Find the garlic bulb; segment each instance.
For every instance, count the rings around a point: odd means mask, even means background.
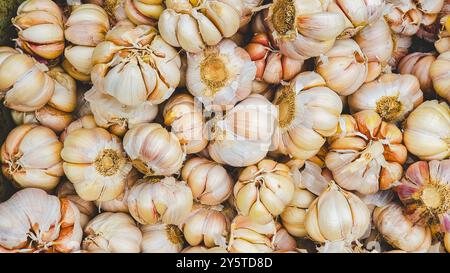
[[[391,203],[385,206],[375,208],[373,215],[373,222],[378,230],[391,245],[407,252],[426,252],[431,245],[431,233],[429,228],[417,225],[415,225],[404,216],[401,206],[395,203]]]
[[[16,41],[19,47],[20,47],[29,53],[48,60],[55,59],[63,53],[64,47],[63,13],[56,3],[50,0],[27,0],[20,5],[17,10],[17,16],[12,19],[12,23],[18,30],[18,38]]]
[[[5,176],[14,183],[17,187],[24,188],[32,187],[46,190],[50,190],[56,187],[60,179],[64,174],[60,153],[63,146],[54,132],[48,128],[34,124],[26,124],[14,128],[8,135],[1,148],[1,152],[0,157],[2,165],[2,171]]]
[[[219,247],[205,248],[207,247],[201,246],[190,246],[180,251],[183,253],[228,253],[228,252],[225,248]]]
[[[450,51],[450,9],[448,12],[447,10],[447,15],[442,17],[440,21],[440,23],[442,26],[442,28],[439,34],[439,38],[434,44],[436,49],[439,53],[443,53],[447,51]],[[447,6],[450,6],[450,5],[447,4]]]
[[[142,233],[133,220],[128,214],[122,213],[116,213],[106,212],[100,214],[90,221],[84,229],[85,237],[82,243],[83,249],[89,252],[123,253],[138,253],[141,251]]]
[[[316,71],[323,77],[327,84],[327,86],[339,94],[345,96],[352,94],[365,82],[368,74],[368,62],[367,58],[362,51],[357,43],[351,39],[344,40],[338,40],[332,49],[317,59]]]
[[[69,133],[82,128],[90,129],[98,127],[97,126],[97,125],[93,116],[94,115],[85,115],[69,124],[61,134],[59,139],[63,142]]]
[[[94,203],[95,202],[87,201],[78,196],[72,183],[68,181],[63,181],[65,182],[60,183],[56,191],[56,195],[60,198],[64,198],[72,202],[78,209],[80,213],[80,221],[81,229],[85,227],[91,218],[92,219],[96,214],[97,209]]]
[[[94,128],[90,129],[82,128],[68,133],[64,141],[64,147],[61,152],[61,156],[64,161],[63,165],[66,176],[73,184],[78,195],[85,200],[90,201],[106,201],[114,199],[122,193],[125,188],[126,178],[132,167],[125,156],[120,139],[101,128]]]
[[[198,205],[194,207],[191,213],[185,220],[182,226],[182,230],[186,241],[192,246],[196,246],[202,244],[207,247],[221,246],[225,245],[229,227],[229,221],[223,213],[216,208],[203,206]]]
[[[392,53],[392,55],[388,63],[389,67],[385,69],[387,73],[389,70],[397,67],[400,60],[404,57],[409,53],[409,49],[412,45],[412,38],[411,36],[399,35],[395,35],[395,33],[392,37],[394,42],[394,47]]]
[[[232,253],[269,253],[274,251],[274,246],[271,238],[276,234],[276,226],[274,221],[271,221],[265,224],[260,224],[254,221],[250,217],[238,216],[232,220],[230,237],[227,250]]]
[[[283,55],[274,48],[271,44],[268,36],[264,33],[257,33],[252,38],[250,42],[246,47],[246,49],[251,59],[257,67],[255,80],[271,84],[277,84],[283,81],[289,81],[299,73],[302,71],[304,60],[295,60]]]
[[[450,155],[450,111],[449,107],[445,102],[439,103],[435,100],[431,101],[426,101],[410,114],[406,120],[404,127],[404,139],[405,145],[409,152],[424,160],[439,160],[448,158]]]
[[[423,102],[423,92],[421,91],[419,82],[416,77],[410,75],[388,74],[384,74],[376,80],[363,85],[354,93],[348,97],[348,102],[351,112],[354,113],[364,110],[374,110],[385,120],[389,122],[394,122],[401,121],[415,108]]]
[[[322,242],[344,240],[349,242],[357,240],[363,236],[370,227],[370,213],[366,205],[355,195],[340,188],[332,181],[328,188],[315,199],[308,209],[306,216],[305,225],[308,235],[315,241]]]
[[[225,113],[223,117],[220,117],[220,111],[216,113],[219,117],[210,120],[207,124],[211,134],[211,140],[208,149],[208,153],[214,161],[236,167],[241,167],[255,164],[264,158],[269,150],[277,116],[277,109],[263,96],[257,94],[253,94]]]
[[[45,73],[48,69],[46,66],[39,63],[32,58],[13,49],[8,47],[0,47],[0,98],[4,98],[4,105],[9,108],[18,111],[28,112],[40,109],[51,99],[55,89],[55,83],[50,76]]]
[[[143,253],[178,253],[182,250],[184,241],[183,240],[182,233],[179,228],[174,225],[160,224],[155,224],[153,225],[146,225],[141,227],[142,233],[143,234],[141,247]]]
[[[447,100],[447,102],[450,102],[450,50],[439,55],[438,57],[431,65],[429,72],[434,88],[437,94]]]
[[[152,25],[156,25],[159,18],[164,9],[163,0],[122,0],[125,13],[130,21],[137,25],[142,24]],[[120,2],[119,0],[115,2]]]
[[[382,121],[381,117],[375,112],[370,110],[366,110],[357,113],[352,116],[347,115],[343,115],[340,124],[340,130],[335,137],[330,139],[330,151],[326,156],[325,161],[326,165],[331,171],[336,182],[342,187],[347,190],[355,190],[364,195],[376,193],[380,189],[384,190],[390,188],[392,184],[401,179],[403,170],[402,165],[406,162],[407,156],[407,152],[406,148],[402,143],[403,138],[401,130],[393,124]]]
[[[192,191],[194,199],[202,204],[209,205],[218,205],[226,200],[231,195],[233,186],[233,181],[231,177],[223,166],[207,159],[199,157],[194,157],[188,160],[187,160],[182,169],[181,173],[183,180],[187,182]]]
[[[134,167],[147,176],[170,175],[177,173],[181,169],[185,156],[181,146],[175,134],[169,132],[158,123],[143,123],[135,126],[126,132],[123,142],[125,151],[132,161]]]
[[[317,154],[319,150],[325,142],[325,137],[333,135],[337,131],[339,117],[342,111],[342,102],[338,95],[326,86],[325,80],[318,74],[314,72],[303,72],[296,76],[288,85],[280,87],[275,97],[274,104],[278,106],[279,115],[278,124],[272,140],[273,149],[280,153],[292,156],[299,159],[307,159]]]
[[[297,244],[295,238],[291,236],[281,224],[277,223],[277,230],[275,235],[273,238],[273,244],[275,251],[295,251],[297,248]]]
[[[318,0],[274,0],[270,8],[260,12],[260,16],[255,17],[254,27],[261,32],[272,33],[273,39],[280,49],[281,53],[290,58],[301,60],[319,56],[331,49],[337,37],[344,31],[346,22],[344,17],[341,13],[335,12],[327,12],[324,1]]]
[[[398,70],[400,74],[410,74],[415,76],[419,80],[420,88],[424,93],[425,97],[431,97],[433,93],[433,87],[430,66],[431,68],[432,64],[437,58],[432,55],[434,54],[428,53],[414,52],[402,58],[398,66]]]
[[[288,166],[269,159],[264,159],[256,165],[249,166],[242,170],[240,174],[237,182],[234,187],[234,194],[236,210],[243,216],[248,216],[255,222],[263,224],[273,221],[273,218],[280,215],[293,198],[294,190],[294,182]]]
[[[387,69],[388,63],[393,53],[394,47],[394,40],[388,25],[382,17],[374,23],[366,27],[357,34],[354,39],[357,42],[361,49],[368,59],[368,72],[366,82],[370,82],[376,79],[381,73]]]
[[[196,153],[202,151],[207,146],[208,141],[205,135],[205,121],[202,109],[202,105],[191,96],[187,94],[178,94],[171,97],[165,105],[163,110],[164,124],[171,127],[171,131],[177,136],[187,153],[188,154]]]
[[[144,25],[135,26],[131,24],[124,23],[116,26],[107,33],[105,41],[98,44],[93,53],[92,58],[92,62],[93,66],[91,74],[91,79],[96,89],[101,92],[115,97],[121,103],[130,106],[136,106],[144,102],[148,101],[154,104],[159,104],[169,97],[177,86],[180,80],[180,70],[181,62],[176,50],[164,41],[158,34],[156,29],[150,26]]]
[[[35,123],[38,124],[39,122],[36,118],[36,116],[34,112],[21,112],[13,110],[11,112],[11,117],[15,125],[19,125]]]
[[[220,0],[215,1],[209,0],[199,1],[177,0],[165,0],[166,9],[161,14],[158,23],[158,27],[162,37],[171,45],[175,47],[181,47],[186,51],[192,53],[199,53],[208,46],[212,46],[217,44],[224,38],[232,37],[239,29],[241,22],[241,18],[244,1]]]
[[[73,45],[69,45],[71,46],[66,47],[64,51],[64,59],[62,63],[62,66],[65,70],[70,75],[77,80],[84,82],[90,82],[91,78],[90,74],[93,68],[92,59],[93,54],[95,47],[81,46]]]
[[[218,45],[210,47],[199,53],[194,54],[187,53],[186,86],[189,92],[201,101],[206,106],[210,104],[224,106],[233,105],[249,96],[252,90],[252,82],[255,78],[256,68],[249,55],[244,49],[239,47],[232,40],[226,39],[221,41]]]
[[[112,133],[118,136],[122,136],[131,128],[141,123],[152,122],[156,117],[158,110],[157,106],[147,102],[134,106],[123,105],[117,101],[114,97],[100,92],[93,87],[91,90],[85,93],[85,99],[89,102],[90,108],[94,116],[96,124],[101,127],[107,129]]]
[[[127,200],[129,211],[130,213],[136,221],[142,224],[154,224],[160,221],[166,224],[180,225],[184,221],[191,211],[193,204],[192,192],[185,182],[177,181],[172,177],[167,177],[162,179],[156,178],[152,178],[148,180],[142,180],[132,187]]]
[[[80,243],[82,239],[82,230],[80,226],[79,212],[76,206],[67,199],[49,195],[43,190],[32,188],[28,188],[15,193],[10,199],[0,204],[0,232],[2,236],[0,243],[0,252],[73,252],[80,249]]]
[[[439,161],[434,160],[429,162],[423,161],[416,162],[409,166],[405,173],[400,185],[395,188],[398,194],[400,199],[406,207],[406,216],[414,223],[424,225],[430,225],[432,232],[450,232],[450,159]]]

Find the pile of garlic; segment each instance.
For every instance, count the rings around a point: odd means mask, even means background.
[[[16,191],[0,203],[0,252],[109,252],[149,253],[342,252],[450,252],[450,0],[198,0],[94,0],[74,1],[26,0],[20,5],[11,23],[17,30],[14,47],[0,46],[0,98],[4,107],[9,108],[16,127],[10,130],[0,149],[1,173]]]

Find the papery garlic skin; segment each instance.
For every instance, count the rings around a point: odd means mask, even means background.
[[[221,41],[218,45],[206,48],[204,51],[195,54],[191,53],[187,54],[186,86],[189,92],[207,106],[207,105],[232,106],[250,95],[252,88],[252,83],[256,74],[256,66],[251,60],[249,55],[244,49],[239,47],[232,40],[226,39]]]
[[[182,226],[182,230],[185,239],[191,246],[195,246],[203,244],[207,247],[222,246],[225,244],[228,233],[229,225],[229,221],[223,213],[214,207],[198,206],[194,206],[193,210],[185,220]]]
[[[423,92],[421,91],[419,82],[415,76],[410,75],[388,74],[384,74],[376,80],[362,85],[356,92],[349,96],[348,101],[351,112],[354,113],[364,110],[375,110],[385,121],[392,122],[402,121],[413,109],[423,102]]]
[[[202,109],[201,103],[197,101],[191,96],[187,94],[177,94],[179,95],[172,96],[165,105],[163,110],[164,124],[171,127],[171,131],[177,136],[187,153],[188,154],[196,153],[202,151],[207,146],[208,142],[205,132],[205,120]]]
[[[127,202],[130,213],[136,221],[142,224],[154,224],[160,221],[166,224],[180,225],[184,221],[191,211],[193,204],[192,192],[185,182],[177,181],[172,177],[167,177],[162,179],[155,178],[138,182],[137,184],[133,186],[128,196]]]
[[[28,112],[40,109],[51,99],[55,89],[55,81],[45,73],[48,69],[45,65],[39,63],[28,55],[22,54],[18,51],[12,48],[6,47],[0,47],[0,98],[4,99],[3,104],[7,107],[14,110],[24,112]]]
[[[50,0],[27,0],[20,5],[17,10],[17,16],[12,19],[12,23],[18,30],[18,38],[16,41],[20,47],[29,53],[44,59],[53,60],[62,54],[64,50],[64,46],[63,13],[56,3]]]
[[[222,247],[217,247],[207,248],[203,246],[190,246],[186,248],[185,248],[180,252],[183,253],[228,253],[227,249]]]
[[[224,38],[232,37],[238,30],[241,24],[241,17],[245,3],[242,1],[234,1],[222,0],[214,1],[210,0],[200,1],[174,0],[165,1],[166,8],[159,17],[158,26],[161,35],[171,46],[183,48],[186,52],[193,53],[199,53],[208,46],[213,46],[219,43]]]
[[[440,25],[442,25],[442,28],[439,34],[439,38],[434,44],[436,49],[439,53],[443,53],[447,51],[450,51],[450,9],[446,11],[443,10],[443,16],[440,21]],[[446,6],[450,6],[447,2]]]
[[[83,128],[70,132],[66,137],[64,141],[64,147],[61,152],[61,156],[64,161],[64,172],[69,180],[73,183],[76,191],[81,198],[88,201],[108,201],[113,199],[120,195],[124,190],[127,176],[132,168],[131,163],[127,159],[123,150],[121,140],[104,129],[98,127],[90,129]]]
[[[347,96],[355,92],[366,80],[368,73],[368,60],[356,42],[351,39],[337,40],[333,48],[317,59],[317,63],[316,72],[320,74],[324,79],[329,87],[340,95]]]
[[[73,252],[79,250],[83,234],[80,225],[80,219],[79,212],[76,206],[68,200],[64,198],[58,198],[48,194],[43,190],[32,188],[28,188],[15,193],[10,199],[0,204],[0,215],[2,220],[0,223],[0,232],[2,235],[0,242],[0,252]]]
[[[94,88],[85,93],[85,99],[89,102],[90,108],[94,116],[97,125],[108,130],[112,133],[118,136],[124,136],[128,129],[133,127],[141,123],[145,123],[152,122],[155,118],[158,112],[158,107],[147,102],[134,106],[130,106],[124,105],[119,102],[113,97],[100,92]]]
[[[429,225],[433,233],[438,232],[450,232],[450,165],[450,159],[439,161],[434,160],[429,162],[423,161],[416,162],[409,166],[405,173],[405,175],[400,184],[395,189],[400,199],[406,207],[406,215],[414,224]]]
[[[182,233],[179,228],[174,225],[160,224],[156,224],[152,225],[146,225],[141,227],[142,233],[143,235],[141,247],[142,249],[142,253],[178,253],[182,250],[184,241],[183,240]]]
[[[93,66],[91,74],[91,79],[95,88],[99,91],[114,97],[121,103],[130,106],[136,106],[147,101],[153,104],[160,104],[170,96],[178,85],[180,78],[180,72],[181,62],[176,50],[164,41],[155,28],[147,25],[143,25],[135,26],[129,23],[124,23],[117,25],[106,34],[105,41],[98,44],[94,50],[92,57],[92,62]],[[130,90],[125,93],[124,90]]]
[[[437,94],[447,100],[447,102],[450,102],[450,50],[439,55],[435,61],[431,65],[429,72],[434,88]]]
[[[254,221],[250,217],[238,216],[233,219],[231,224],[230,237],[227,250],[231,253],[269,253],[274,251],[275,246],[273,245],[272,238],[276,233],[276,226],[274,221],[271,221],[265,224],[260,224]]]
[[[210,120],[207,124],[211,134],[211,140],[207,149],[210,156],[213,160],[221,164],[225,164],[236,167],[241,167],[255,164],[264,158],[269,150],[273,133],[275,129],[275,124],[278,113],[276,107],[272,104],[264,97],[258,94],[253,94],[225,113],[223,117]]]
[[[339,117],[342,111],[342,102],[338,95],[326,86],[325,80],[318,74],[314,72],[303,72],[298,75],[291,81],[289,85],[280,87],[274,99],[274,103],[278,108],[279,115],[278,120],[278,125],[272,139],[272,145],[271,149],[283,154],[291,156],[300,159],[307,159],[317,154],[325,142],[325,138],[334,134],[337,130]]]
[[[69,124],[61,134],[60,137],[61,142],[65,142],[64,141],[68,134],[76,130],[83,128],[90,129],[98,127],[93,116],[94,115],[85,115],[76,120]]]
[[[305,226],[309,236],[315,241],[320,242],[344,240],[349,242],[354,241],[362,237],[370,227],[370,213],[366,205],[355,195],[340,188],[332,182],[328,188],[311,204],[307,212],[306,217]]]
[[[343,115],[340,124],[340,130],[334,137],[330,139],[330,150],[327,154],[325,160],[326,165],[331,171],[336,182],[342,187],[347,190],[355,190],[364,195],[377,193],[379,189],[386,190],[393,184],[401,179],[403,171],[402,164],[406,163],[407,155],[407,149],[402,143],[403,139],[402,132],[393,124],[382,121],[381,117],[375,112],[371,110],[366,110],[357,113],[352,116],[347,115]]]
[[[133,220],[128,214],[122,213],[116,213],[106,212],[98,215],[90,221],[84,229],[85,237],[83,240],[82,245],[83,249],[89,252],[120,253],[137,253],[141,252],[142,233]]]
[[[402,58],[398,66],[398,70],[400,74],[409,74],[414,75],[418,79],[420,84],[420,88],[424,93],[425,97],[430,97],[433,93],[432,73],[430,69],[432,67],[432,63],[437,59],[430,53],[414,52]]]
[[[123,141],[123,145],[126,152],[132,161],[134,167],[147,176],[170,175],[177,173],[181,169],[185,156],[178,139],[175,134],[169,132],[159,124],[155,123],[144,123],[135,126],[126,132]]]
[[[401,35],[397,35],[393,35],[394,46],[393,50],[392,55],[388,63],[390,67],[386,67],[386,72],[389,73],[389,69],[399,68],[398,67],[399,61],[409,53],[409,49],[412,45],[412,37],[410,36]]]
[[[32,187],[47,190],[54,189],[60,180],[60,177],[64,175],[60,153],[63,146],[54,132],[48,128],[34,124],[26,124],[17,127],[10,132],[2,146],[0,155],[1,159],[3,175],[13,182],[16,187],[23,188]]]
[[[273,218],[280,215],[293,198],[294,190],[294,182],[288,166],[266,158],[257,164],[245,168],[240,174],[233,191],[236,209],[240,215],[248,216],[257,223],[264,224],[274,220]]]
[[[439,103],[438,101],[435,100],[431,101],[425,101],[408,116],[404,125],[404,143],[409,152],[424,160],[440,160],[448,158],[450,155],[450,145],[449,141],[450,137],[450,110],[448,105],[444,102]]]
[[[295,251],[297,248],[297,244],[295,238],[290,235],[282,226],[283,225],[276,223],[278,224],[278,228],[276,233],[273,239],[273,243],[274,245],[275,251]]]
[[[431,233],[429,228],[415,225],[404,216],[401,206],[395,203],[391,203],[385,206],[375,208],[373,215],[373,221],[377,229],[390,244],[402,250],[409,252],[426,252],[431,245]]]
[[[195,200],[205,205],[218,205],[226,200],[231,195],[233,187],[233,181],[231,176],[223,166],[217,163],[201,157],[195,157],[186,161],[182,169],[181,174],[183,179],[191,189]]]

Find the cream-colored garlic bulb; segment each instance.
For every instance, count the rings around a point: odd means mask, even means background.
[[[80,222],[81,228],[84,228],[87,224],[97,213],[97,209],[94,202],[87,201],[78,196],[72,183],[68,181],[64,181],[57,186],[56,195],[60,198],[64,198],[72,202],[78,209],[80,213]]]
[[[207,247],[224,246],[227,238],[229,226],[229,220],[220,210],[220,208],[210,207],[199,205],[195,205],[191,213],[185,220],[182,226],[182,230],[185,240],[192,246],[203,245]]]
[[[316,72],[320,74],[324,79],[329,87],[340,95],[346,96],[355,92],[366,80],[368,73],[368,60],[356,42],[350,38],[345,40],[338,40],[332,49],[317,59]]]
[[[287,85],[280,87],[275,97],[274,104],[277,105],[279,113],[278,124],[272,140],[272,149],[280,153],[292,156],[299,159],[307,159],[316,155],[325,142],[325,138],[334,134],[337,130],[339,117],[342,111],[342,102],[338,95],[326,86],[325,80],[318,74],[314,72],[303,72],[297,76]]]
[[[381,18],[374,23],[366,27],[357,34],[354,39],[357,42],[361,49],[368,59],[368,73],[366,83],[375,80],[381,73],[387,69],[388,63],[392,56],[394,48],[394,40],[388,25],[384,19]]]
[[[299,73],[302,71],[304,62],[303,60],[296,60],[283,55],[275,49],[271,43],[267,34],[263,33],[257,33],[252,38],[248,45],[246,46],[246,50],[250,56],[251,60],[255,63],[257,70],[255,80],[261,82],[271,84],[277,84],[283,81],[289,81]]]
[[[249,55],[243,48],[239,47],[231,40],[226,39],[221,41],[218,45],[209,47],[203,51],[195,54],[191,53],[187,55],[186,86],[189,92],[200,100],[205,105],[213,104],[214,105],[231,106],[244,99],[252,92],[252,82],[255,78],[256,68]]]
[[[412,75],[384,74],[376,80],[362,85],[356,92],[349,96],[348,102],[351,112],[354,113],[364,110],[375,110],[385,121],[392,122],[402,121],[407,115],[423,101],[423,93],[420,88],[420,84],[416,77]]]
[[[213,46],[219,43],[224,38],[232,37],[239,29],[241,22],[241,17],[243,10],[244,1],[224,0],[219,0],[215,1],[209,0],[199,1],[177,0],[165,0],[166,8],[160,16],[158,23],[158,27],[162,37],[171,45],[175,47],[181,47],[186,51],[192,53],[199,53],[208,46]]]
[[[64,59],[61,65],[65,70],[70,75],[77,80],[84,82],[90,82],[91,78],[90,74],[93,68],[92,59],[93,54],[95,47],[81,46],[73,45],[69,45],[71,46],[66,47],[64,51]]]
[[[437,94],[447,100],[447,102],[450,102],[450,50],[443,53],[438,56],[438,57],[431,65],[429,72],[434,88]]]
[[[290,168],[286,165],[269,159],[264,159],[256,165],[246,167],[240,174],[237,182],[234,187],[235,206],[239,214],[250,217],[255,222],[263,224],[273,221],[273,218],[280,215],[293,198],[294,190],[294,181],[290,172]]]
[[[443,53],[447,51],[450,51],[450,8],[447,12],[447,15],[442,17],[440,21],[440,25],[442,25],[442,28],[439,34],[439,38],[434,44],[436,49],[439,53]],[[450,6],[449,4],[446,4],[446,5],[450,7]]]
[[[180,251],[183,253],[228,253],[227,249],[222,247],[217,247],[207,248],[203,246],[190,246]]]
[[[183,180],[187,182],[192,191],[194,199],[204,205],[218,205],[226,200],[231,195],[233,187],[233,181],[231,176],[223,166],[217,163],[201,157],[193,157],[185,162],[181,172]]]
[[[123,105],[111,96],[100,92],[93,88],[91,90],[85,93],[85,99],[89,102],[90,108],[94,116],[97,125],[108,130],[115,135],[122,136],[131,128],[141,123],[152,122],[156,117],[158,110],[157,106],[147,102],[134,106]]]
[[[32,188],[28,188],[15,193],[10,199],[0,204],[0,231],[2,238],[0,242],[0,252],[72,252],[80,250],[80,243],[82,239],[82,230],[80,225],[79,212],[76,206],[67,199],[49,195],[43,190]]]
[[[184,221],[191,211],[193,204],[192,192],[185,182],[177,181],[172,177],[166,177],[162,179],[156,178],[145,179],[135,184],[132,188],[128,196],[127,202],[130,213],[136,221],[142,224],[154,224],[160,221],[166,224],[180,225]]]
[[[321,242],[342,240],[350,242],[357,240],[363,236],[370,227],[370,212],[366,205],[355,195],[340,188],[332,181],[329,186],[310,206],[306,215],[305,225],[308,235],[315,241]]]
[[[91,74],[91,79],[95,88],[99,91],[114,97],[121,103],[130,106],[135,106],[147,101],[153,104],[159,104],[169,97],[177,86],[180,80],[180,70],[181,62],[176,50],[162,39],[155,28],[147,25],[143,25],[135,26],[129,23],[125,23],[117,25],[106,34],[105,41],[98,44],[95,49],[92,56],[92,62],[93,66]]]
[[[188,154],[196,153],[202,151],[207,146],[208,142],[205,132],[205,119],[203,115],[202,107],[201,103],[197,101],[191,96],[187,94],[178,94],[171,97],[165,105],[163,110],[164,124],[171,127],[171,131],[177,136],[187,153]]]
[[[357,113],[352,116],[347,115],[343,115],[340,122],[340,129],[334,137],[330,139],[330,150],[325,159],[326,166],[330,169],[336,182],[342,187],[347,190],[354,190],[362,194],[374,194],[380,189],[384,190],[390,188],[392,184],[400,180],[403,172],[402,164],[406,162],[407,156],[407,152],[406,148],[402,143],[403,138],[402,133],[394,124],[382,121],[381,117],[375,112],[371,110],[366,110]]]
[[[55,89],[55,82],[50,76],[45,73],[49,69],[44,65],[39,63],[32,58],[12,48],[6,47],[0,47],[0,98],[4,99],[3,104],[7,107],[17,111],[27,112],[37,110],[43,107],[51,98]]]
[[[169,132],[158,123],[146,123],[137,125],[132,128],[125,134],[123,142],[124,148],[127,154],[130,158],[134,167],[147,176],[170,175],[177,173],[181,169],[185,156],[179,141],[174,133]]]
[[[36,116],[34,112],[21,112],[13,110],[11,110],[11,117],[13,121],[16,125],[29,124],[34,123],[38,124],[39,122],[36,118]]]
[[[277,229],[276,233],[273,238],[273,243],[275,251],[295,251],[297,248],[297,244],[295,238],[290,235],[287,231],[281,224],[277,223],[276,222],[277,228]]]
[[[211,140],[208,148],[208,152],[211,158],[218,163],[225,164],[236,167],[241,167],[255,164],[263,159],[269,150],[277,116],[277,108],[264,97],[258,94],[253,94],[225,113],[224,116],[220,116],[221,112],[216,112],[217,116],[207,123],[211,136]]]
[[[142,233],[143,235],[141,249],[142,247],[142,253],[178,253],[182,250],[184,241],[182,233],[178,227],[174,225],[160,224],[155,224],[153,225],[145,225],[141,227]]]
[[[409,74],[414,75],[418,79],[420,84],[420,88],[424,93],[425,96],[428,97],[432,96],[433,92],[433,86],[430,68],[432,64],[437,58],[430,53],[415,52],[406,56],[401,59],[398,65],[398,72],[401,74]]]
[[[69,124],[61,134],[59,139],[63,142],[69,133],[82,128],[90,129],[98,127],[93,116],[94,115],[85,115],[76,120]]]
[[[414,224],[405,217],[403,213],[403,208],[399,205],[395,203],[390,203],[390,204],[380,207],[375,208],[373,215],[373,222],[378,230],[391,245],[407,252],[426,252],[431,244],[431,233],[429,228]]]
[[[272,240],[276,233],[276,225],[274,221],[271,221],[265,224],[260,224],[254,221],[250,217],[240,216],[236,216],[231,223],[230,237],[227,250],[232,253],[269,253],[274,251],[274,246]]]
[[[8,135],[1,148],[1,152],[0,157],[2,165],[2,171],[5,176],[14,183],[17,187],[24,188],[32,187],[46,190],[50,190],[56,187],[60,179],[64,174],[60,153],[63,146],[54,132],[48,128],[34,124],[26,124],[14,128]]]
[[[17,44],[23,49],[29,53],[38,56],[42,58],[51,60],[56,58],[62,54],[64,50],[64,45],[63,14],[57,4],[50,0],[27,0],[20,5],[17,10],[17,16],[12,21],[13,25],[18,29],[18,35]]]
[[[123,150],[121,140],[104,129],[100,128],[94,128],[90,129],[82,128],[68,133],[64,141],[64,147],[61,152],[61,156],[64,161],[63,165],[66,176],[74,185],[76,191],[81,198],[88,201],[108,201],[117,197],[124,191],[126,182],[127,175],[131,171],[132,167],[128,161]]]
[[[254,32],[260,32],[271,33],[273,39],[280,49],[281,53],[291,58],[299,60],[304,60],[313,57],[317,57],[331,49],[337,37],[344,31],[346,22],[344,16],[339,12],[327,12],[324,1],[318,0],[274,0],[272,5],[267,9],[261,11],[254,21],[253,25]]]
[[[449,105],[444,102],[439,103],[438,101],[434,100],[432,101],[426,101],[423,103],[410,114],[406,120],[404,127],[404,143],[409,152],[424,160],[439,160],[448,158],[450,155],[450,111]]]
[[[82,243],[82,248],[89,252],[123,253],[137,253],[141,252],[142,232],[136,225],[133,219],[128,214],[122,213],[116,213],[106,212],[98,215],[90,221],[84,229],[85,237]]]

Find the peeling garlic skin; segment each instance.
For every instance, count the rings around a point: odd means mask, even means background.
[[[273,236],[275,236],[277,230],[275,222],[271,221],[265,224],[260,224],[254,221],[250,217],[240,216],[236,216],[231,223],[230,237],[227,249],[229,253],[270,253],[274,251],[275,247],[272,240]]]
[[[3,174],[19,188],[33,187],[48,190],[54,189],[60,180],[60,177],[64,175],[60,153],[63,146],[54,132],[48,128],[34,124],[25,124],[17,127],[10,132],[1,148],[1,156],[2,170]]]
[[[0,204],[0,232],[2,235],[0,242],[0,252],[73,252],[79,250],[82,237],[82,230],[80,226],[80,219],[79,212],[76,206],[68,200],[64,198],[60,199],[54,196],[48,194],[43,190],[32,188],[28,188],[15,193],[10,199]]]
[[[443,53],[438,56],[436,60],[432,63],[429,72],[430,77],[435,90],[438,95],[450,102],[450,78],[449,74],[450,68],[450,50]],[[448,20],[450,21],[450,16]]]
[[[431,233],[429,227],[423,227],[419,225],[415,225],[412,223],[404,216],[402,207],[395,203],[390,203],[390,204],[380,207],[375,208],[373,215],[373,222],[378,230],[391,245],[407,252],[416,252],[423,253],[427,251],[431,245]]]
[[[142,253],[178,253],[182,250],[184,242],[182,233],[178,227],[174,225],[160,224],[155,224],[153,225],[147,225],[141,226],[141,228],[143,235],[141,247],[142,249]]]

